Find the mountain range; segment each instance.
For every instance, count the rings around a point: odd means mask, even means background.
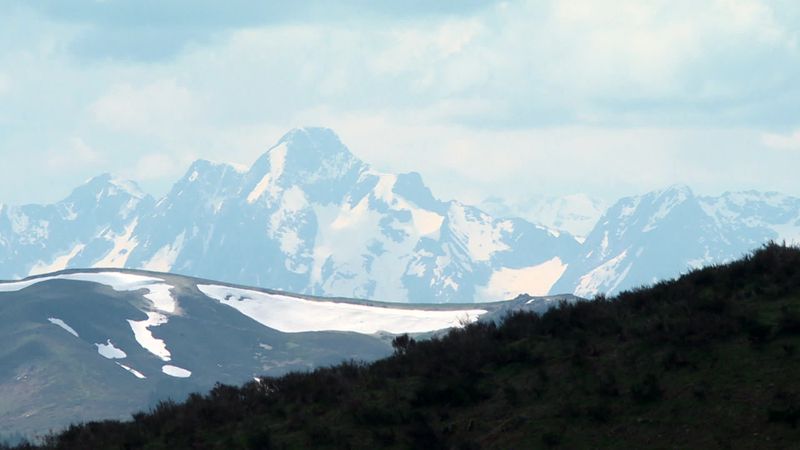
[[[683,185],[620,200],[601,213],[602,204],[586,196],[539,200],[523,208],[506,207],[496,199],[484,202],[482,208],[436,198],[417,173],[392,174],[378,171],[352,154],[332,130],[322,128],[303,128],[290,131],[248,168],[197,160],[164,197],[156,199],[142,192],[135,183],[102,174],[74,190],[65,200],[49,205],[0,206],[0,278],[14,279],[71,268],[124,268],[170,272],[310,295],[349,297],[397,302],[436,303],[496,301],[526,294],[574,293],[583,297],[616,292],[678,275],[693,267],[732,260],[770,240],[800,242],[800,199],[776,193],[750,192],[726,193],[716,197],[699,196]],[[512,216],[523,212],[527,219]]]

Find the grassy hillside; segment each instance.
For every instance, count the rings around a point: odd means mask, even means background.
[[[108,422],[78,425],[46,442],[51,448],[348,448],[363,449],[386,448],[462,449],[499,448],[797,448],[800,437],[800,250],[771,244],[743,260],[728,265],[695,271],[681,278],[607,299],[561,306],[541,316],[526,314],[511,315],[500,325],[479,323],[430,341],[395,339],[395,355],[368,365],[351,362],[308,373],[266,379],[239,387],[219,385],[206,396],[194,395],[184,404],[163,403],[149,413],[138,413],[130,423]]]

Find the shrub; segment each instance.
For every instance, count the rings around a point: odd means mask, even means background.
[[[772,332],[772,327],[755,319],[749,317],[745,317],[741,319],[742,326],[751,342],[755,344],[761,344],[767,342]]]
[[[787,306],[781,307],[781,314],[778,326],[778,333],[785,335],[796,335],[800,334],[800,314],[792,310]]]
[[[561,433],[556,432],[552,431],[542,433],[541,440],[544,445],[548,447],[554,447],[558,445],[562,442],[563,437]]]
[[[408,334],[404,334],[394,338],[392,341],[392,346],[396,354],[401,355],[405,355],[411,347],[413,347],[415,343],[414,339],[410,338]]]
[[[631,395],[634,401],[641,403],[647,403],[660,400],[662,395],[662,390],[657,376],[653,374],[649,374],[640,382],[631,386]]]

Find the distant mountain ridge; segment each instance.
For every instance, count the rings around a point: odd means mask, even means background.
[[[677,185],[664,190],[622,199],[609,209],[586,239],[580,256],[572,261],[560,280],[553,286],[553,291],[568,291],[580,296],[590,296],[599,292],[612,293],[676,276],[693,268],[733,261],[770,240],[800,243],[800,199],[776,193],[749,192],[725,193],[718,197],[697,196],[688,187]]]
[[[523,201],[512,201],[495,196],[487,198],[479,204],[480,208],[497,217],[520,217],[534,223],[538,223],[555,230],[572,234],[582,243],[605,211],[607,206],[603,201],[591,197],[585,194],[572,194],[560,197],[545,197],[532,195]]]
[[[53,205],[0,206],[0,278],[11,279],[68,268],[101,267],[157,270],[313,295],[355,297],[402,302],[461,302],[502,300],[522,294],[575,293],[582,296],[614,292],[665,277],[672,277],[698,265],[731,260],[769,240],[800,240],[800,199],[773,193],[726,193],[719,197],[696,197],[689,188],[679,186],[638,197],[625,198],[610,207],[582,241],[552,225],[584,231],[601,206],[585,196],[539,203],[534,209],[548,226],[505,216],[502,208],[489,206],[499,217],[457,201],[441,201],[434,196],[417,173],[393,174],[378,172],[352,154],[329,128],[303,128],[290,131],[248,168],[197,160],[164,198],[156,200],[131,183],[104,174],[85,183],[64,200]]]

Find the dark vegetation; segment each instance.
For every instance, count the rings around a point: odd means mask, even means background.
[[[131,422],[103,422],[78,425],[45,440],[45,448],[115,449],[236,448],[409,448],[430,449],[533,448],[797,448],[800,441],[800,249],[771,244],[733,264],[694,271],[679,279],[608,298],[559,306],[543,315],[521,314],[509,315],[501,325],[480,322],[431,340],[415,341],[405,336],[395,339],[395,355],[371,364],[348,362],[332,367],[249,383],[241,387],[219,385],[206,395],[192,394],[185,403],[162,402],[150,412],[135,414]]]
[[[6,446],[17,445],[21,444],[27,441],[27,437],[20,433],[11,433],[9,434],[0,434],[0,448],[3,448],[4,444]]]

